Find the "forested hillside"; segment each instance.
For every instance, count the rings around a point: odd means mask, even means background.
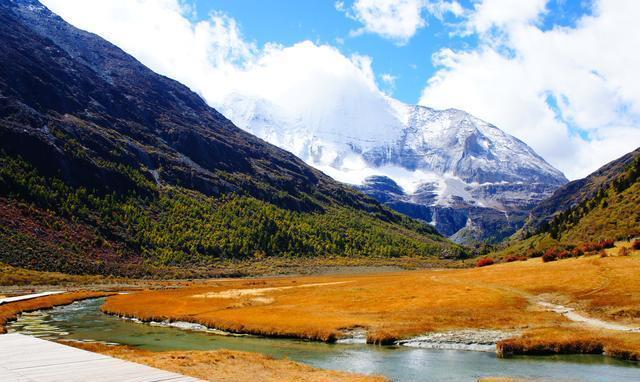
[[[309,167],[293,155],[238,129],[190,90],[176,82],[156,74],[114,46],[96,36],[74,28],[34,0],[0,2],[0,209],[0,261],[35,269],[82,273],[144,274],[174,266],[184,268],[206,268],[212,261],[270,256],[463,256],[463,250],[440,236],[429,226],[412,220],[383,207],[370,198]]]
[[[558,190],[553,196],[534,209],[539,215],[531,217],[531,221],[519,235],[510,242],[506,252],[510,254],[535,253],[539,254],[546,249],[553,246],[570,247],[585,243],[612,240],[626,240],[640,235],[640,148],[606,165],[586,178],[572,182]],[[540,211],[554,211],[547,216],[543,215]]]

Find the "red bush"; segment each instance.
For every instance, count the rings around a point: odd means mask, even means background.
[[[549,262],[557,260],[558,256],[558,252],[555,248],[551,248],[547,250],[542,257],[543,262]]]
[[[602,249],[603,248],[613,248],[614,246],[614,240],[608,239],[598,242]]]
[[[634,250],[640,250],[640,240],[637,239],[632,243],[631,248]]]
[[[506,263],[507,262],[522,261],[526,261],[528,258],[525,256],[519,256],[511,255],[505,258]]]
[[[614,246],[614,240],[613,240],[607,239],[609,240],[603,240],[599,242],[590,242],[582,244],[581,249],[585,252],[592,252],[599,251],[606,248],[613,248]]]
[[[571,255],[574,257],[579,257],[584,255],[583,249],[577,247],[571,250]]]
[[[557,259],[564,259],[572,257],[571,253],[569,251],[563,250],[558,252],[557,253]]]
[[[486,257],[478,260],[477,264],[477,268],[478,267],[488,266],[494,264],[494,260],[491,258]]]

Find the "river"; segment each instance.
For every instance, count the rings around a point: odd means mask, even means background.
[[[88,340],[129,345],[154,351],[169,350],[198,350],[227,349],[258,352],[278,358],[284,357],[323,368],[384,375],[395,381],[463,382],[474,381],[483,376],[512,376],[539,380],[605,382],[640,381],[640,366],[635,363],[620,361],[603,356],[589,355],[498,358],[495,354],[486,352],[420,349],[394,346],[379,346],[360,344],[330,344],[288,339],[275,339],[250,336],[225,336],[204,332],[143,324],[104,314],[98,310],[105,299],[93,299],[78,302],[49,310],[23,314],[14,322],[8,325],[9,331],[30,334],[46,339]]]

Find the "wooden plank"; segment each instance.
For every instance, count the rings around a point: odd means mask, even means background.
[[[0,382],[82,382],[86,381],[101,382],[198,382],[198,379],[111,357],[20,334],[10,334],[0,335]]]
[[[65,291],[48,291],[50,292],[46,292],[31,294],[17,296],[2,298],[0,300],[0,305],[7,303],[26,300],[52,295],[63,293]]]
[[[3,367],[0,367],[0,381],[19,382],[34,382],[34,381],[26,377],[22,376]]]

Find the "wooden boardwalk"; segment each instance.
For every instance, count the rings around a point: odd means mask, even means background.
[[[46,292],[31,294],[16,296],[12,297],[0,298],[0,305],[7,303],[26,300],[52,295],[63,293],[63,291],[48,291],[50,292]]]
[[[122,360],[21,334],[6,334],[0,336],[0,381],[5,382],[116,382],[198,382],[202,380]]]

